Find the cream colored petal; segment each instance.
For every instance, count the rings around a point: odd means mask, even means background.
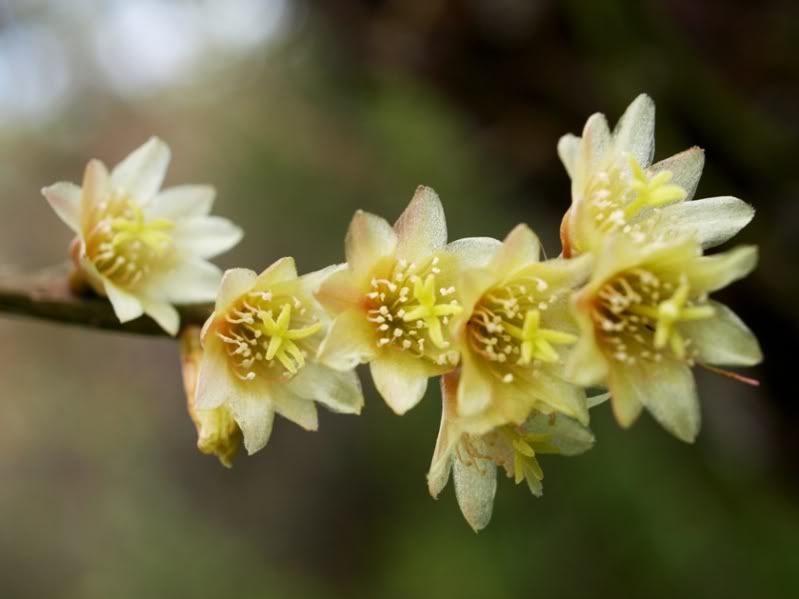
[[[144,204],[154,197],[160,188],[165,177],[171,154],[169,147],[162,141],[156,137],[152,137],[129,155],[111,171],[111,183],[114,189],[118,189],[130,194],[139,204]]]
[[[241,390],[230,398],[229,405],[234,418],[242,431],[246,450],[251,455],[263,448],[267,443],[271,435],[274,418],[274,409],[268,394],[256,392],[256,388],[245,391]]]
[[[125,323],[134,320],[143,314],[143,306],[137,297],[118,287],[106,279],[104,282],[105,292],[113,307],[115,312],[121,323]]]
[[[279,283],[292,281],[298,278],[294,257],[283,257],[274,262],[257,277],[256,286],[259,288],[264,288]]]
[[[557,258],[544,261],[523,269],[518,273],[532,275],[543,279],[549,284],[550,290],[554,290],[574,288],[583,284],[591,274],[595,259],[594,254],[585,254],[572,258],[567,259]]]
[[[491,271],[500,277],[508,275],[528,265],[539,261],[541,247],[540,242],[534,232],[526,224],[520,224],[513,229],[503,241],[501,249],[495,254],[490,266]]]
[[[487,269],[469,269],[462,272],[459,282],[457,286],[459,292],[461,305],[463,309],[461,313],[454,319],[459,322],[464,322],[468,320],[476,304],[487,290],[493,285],[498,282],[498,277],[494,271]]]
[[[462,353],[461,378],[457,390],[455,407],[458,417],[468,418],[476,415],[487,409],[491,404],[494,389],[490,375],[481,368],[479,358],[475,358],[469,350]]]
[[[601,383],[606,377],[608,370],[608,363],[598,346],[595,335],[593,322],[588,314],[588,308],[583,307],[585,301],[583,292],[575,297],[573,314],[580,330],[580,335],[568,358],[566,366],[566,378],[574,383],[586,387]]]
[[[437,194],[429,187],[419,186],[408,206],[393,226],[398,238],[397,253],[399,257],[407,259],[409,262],[420,261],[434,252],[443,249],[447,241],[447,227],[443,207]]]
[[[622,426],[629,426],[635,418],[638,403],[642,404],[663,427],[678,438],[686,442],[693,442],[700,429],[701,415],[693,375],[689,367],[679,360],[665,359],[658,363],[641,361],[635,367],[614,365],[608,381],[616,416]]]
[[[218,339],[210,338],[204,341],[203,355],[198,376],[196,400],[196,407],[203,410],[214,409],[220,406],[239,393],[238,386],[231,376],[228,366],[228,356]]]
[[[60,182],[42,189],[42,193],[58,216],[70,229],[79,234],[81,229],[80,224],[81,198],[81,188],[73,183],[64,182]]]
[[[180,317],[177,311],[170,303],[143,299],[141,301],[144,313],[155,321],[163,329],[170,335],[174,336],[178,333],[180,324]]]
[[[645,94],[640,94],[629,106],[619,121],[613,133],[615,151],[629,153],[645,168],[651,164],[654,153],[655,143],[655,105],[651,98]]]
[[[754,208],[737,198],[728,196],[722,196],[677,203],[666,207],[661,210],[661,219],[665,226],[676,235],[693,235],[705,250],[719,245],[729,240],[747,225],[754,216]]]
[[[234,268],[224,272],[216,299],[215,311],[223,311],[227,306],[235,301],[242,295],[250,291],[254,286],[257,279],[257,274],[252,270],[241,268]]]
[[[577,164],[579,157],[581,139],[573,134],[568,134],[561,137],[557,145],[557,152],[570,178],[573,178],[576,171]]]
[[[333,314],[337,314],[343,311],[351,309],[359,305],[364,300],[364,295],[356,285],[352,271],[348,268],[335,271],[321,282],[318,289],[314,295],[326,310]]]
[[[756,266],[758,258],[758,250],[756,246],[739,246],[729,251],[711,256],[705,256],[695,259],[686,273],[689,279],[692,289],[698,292],[712,292],[725,287],[731,283],[748,275]]]
[[[490,460],[476,458],[468,463],[464,463],[459,459],[455,459],[453,465],[453,475],[456,498],[463,514],[470,526],[477,532],[487,526],[491,519],[494,499],[496,492],[496,465]],[[483,446],[479,439],[475,439],[473,444]]]
[[[587,427],[589,420],[589,415],[584,390],[579,386],[565,382],[556,376],[552,376],[542,370],[531,382],[531,387],[537,400],[549,406],[553,409],[575,419]]]
[[[704,150],[698,147],[693,147],[656,163],[649,168],[647,172],[651,176],[665,170],[672,172],[671,184],[675,184],[681,187],[686,191],[687,196],[682,202],[688,202],[693,198],[703,170],[704,162]]]
[[[483,268],[487,267],[492,259],[502,246],[501,241],[488,237],[474,237],[470,238],[463,238],[449,243],[446,247],[446,251],[456,255],[459,259],[461,268]]]
[[[222,277],[222,271],[212,263],[200,259],[192,258],[180,262],[176,267],[153,278],[146,288],[146,295],[155,299],[162,299],[174,304],[204,303],[215,301]]]
[[[328,333],[319,348],[318,357],[319,362],[332,368],[342,371],[350,370],[359,364],[368,362],[375,358],[377,341],[373,325],[366,320],[366,316],[362,310],[357,308],[344,311],[334,320]]]
[[[151,218],[164,218],[175,221],[185,218],[206,216],[210,213],[216,194],[215,188],[210,185],[195,184],[193,185],[181,185],[168,188],[158,193],[147,207],[147,215]]]
[[[314,431],[318,430],[318,415],[316,406],[312,400],[299,397],[286,388],[278,384],[271,387],[270,394],[271,402],[276,413],[296,424],[302,428],[309,431]]]
[[[331,265],[321,269],[307,273],[299,277],[299,283],[305,294],[309,296],[315,297],[322,285],[332,276],[340,272],[346,272],[348,269],[346,263]]]
[[[421,359],[396,351],[389,351],[384,352],[371,362],[371,374],[376,388],[388,405],[396,414],[401,415],[415,406],[424,396],[427,386],[428,373]]]
[[[603,114],[595,113],[589,117],[584,128],[580,144],[580,153],[576,171],[573,175],[573,182],[579,185],[586,183],[588,176],[601,166],[606,159],[611,143],[611,137],[606,118]]]
[[[763,358],[761,349],[755,336],[736,314],[723,304],[716,302],[709,302],[714,310],[714,314],[711,318],[680,323],[679,327],[684,336],[690,339],[694,347],[698,352],[698,361],[709,364],[736,366],[750,366],[760,363]]]
[[[104,164],[97,160],[91,160],[88,164],[85,170],[82,188],[80,216],[80,226],[84,236],[88,235],[95,224],[96,213],[98,205],[105,201],[110,189],[110,177]]]
[[[360,210],[355,213],[345,239],[345,254],[347,262],[352,270],[356,280],[369,277],[373,266],[382,258],[395,255],[398,243],[396,231],[382,218]]]
[[[291,392],[304,399],[316,401],[335,412],[345,414],[360,414],[364,404],[364,400],[359,379],[354,371],[341,372],[314,362],[310,362],[303,367],[295,378],[288,383],[287,387]]]
[[[243,230],[225,218],[213,216],[197,216],[182,219],[177,221],[172,232],[176,245],[182,252],[202,258],[212,258],[229,250],[240,242],[243,236]]]
[[[428,489],[432,497],[436,498],[446,485],[449,479],[453,461],[453,453],[461,437],[461,433],[454,424],[447,416],[448,411],[446,394],[454,389],[447,390],[449,386],[444,384],[444,379],[442,378],[441,387],[442,399],[442,413],[439,431],[429,470],[427,475]]]

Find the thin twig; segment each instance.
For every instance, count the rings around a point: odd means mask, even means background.
[[[46,320],[75,326],[144,335],[164,336],[168,335],[153,320],[145,316],[124,324],[120,323],[107,299],[91,294],[76,294],[69,287],[69,267],[64,265],[34,273],[18,273],[0,272],[0,314],[11,314]],[[210,303],[177,307],[181,317],[181,326],[202,325],[214,309]]]

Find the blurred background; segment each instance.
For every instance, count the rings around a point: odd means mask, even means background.
[[[424,482],[440,419],[437,390],[402,420],[392,415],[366,381],[367,405],[361,418],[325,414],[315,435],[279,420],[268,449],[228,470],[195,450],[196,434],[184,408],[176,343],[2,318],[0,331],[0,596],[78,598],[205,597],[408,597],[647,596],[797,597],[799,592],[799,411],[792,382],[797,331],[799,228],[799,3],[784,1],[462,0],[209,0],[177,1],[5,0],[0,9],[0,270],[41,268],[62,261],[70,236],[38,192],[44,184],[79,179],[89,157],[113,164],[155,133],[171,143],[174,156],[167,183],[212,182],[219,188],[215,212],[243,224],[248,235],[218,263],[261,269],[282,255],[294,255],[305,272],[342,260],[344,232],[355,208],[396,218],[420,183],[435,187],[446,205],[451,238],[476,235],[504,236],[519,220],[529,223],[556,256],[558,221],[569,204],[569,182],[554,150],[560,134],[579,131],[590,112],[604,111],[613,123],[636,94],[646,90],[657,102],[657,159],[696,144],[708,151],[699,197],[735,194],[757,207],[757,218],[737,239],[762,247],[759,271],[722,294],[762,340],[767,362],[749,373],[763,381],[758,389],[699,372],[705,428],[695,446],[680,445],[645,416],[629,433],[616,429],[606,405],[593,413],[597,447],[579,459],[545,457],[545,497],[537,500],[502,477],[491,526],[476,536],[461,517],[451,487],[433,502]]]

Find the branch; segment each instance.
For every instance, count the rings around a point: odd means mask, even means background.
[[[124,324],[120,323],[108,301],[91,293],[77,294],[71,290],[69,283],[70,270],[68,264],[34,273],[0,273],[0,313],[13,314],[76,326],[143,335],[164,336],[168,335],[153,320],[146,316]],[[181,319],[181,327],[193,325],[201,326],[214,310],[211,304],[177,306]]]

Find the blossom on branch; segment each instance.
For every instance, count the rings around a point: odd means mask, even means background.
[[[231,269],[225,273],[217,295],[215,311],[202,329],[203,358],[198,381],[196,407],[202,411],[227,406],[243,434],[245,447],[250,455],[264,447],[270,437],[275,412],[308,430],[316,430],[319,425],[315,401],[338,413],[359,414],[363,404],[360,384],[354,371],[339,371],[317,363],[315,357],[329,323],[325,313],[313,295],[320,282],[338,267],[333,267],[298,277],[293,258],[281,258],[259,275],[247,269]]]
[[[160,190],[170,159],[170,148],[158,138],[151,138],[110,171],[98,160],[89,161],[81,187],[64,181],[41,190],[57,214],[77,235],[73,248],[73,259],[79,272],[98,294],[108,297],[120,322],[128,322],[146,313],[172,336],[179,330],[179,316],[173,305],[213,301],[222,271],[206,260],[228,250],[240,241],[242,231],[225,218],[209,216],[215,194],[214,188],[207,185],[183,185]]]

